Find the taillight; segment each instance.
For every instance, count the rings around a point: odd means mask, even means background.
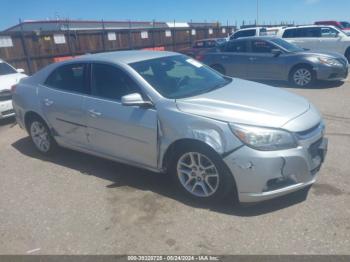
[[[11,85],[11,92],[14,93],[16,89],[17,85],[13,85],[12,87]]]

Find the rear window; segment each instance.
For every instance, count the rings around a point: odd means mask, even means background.
[[[203,48],[204,46],[204,42],[203,41],[199,41],[195,43],[194,47],[197,48]]]
[[[6,63],[0,62],[0,75],[6,75],[13,74],[17,73],[17,71],[9,65]]]

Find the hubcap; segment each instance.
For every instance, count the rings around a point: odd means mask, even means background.
[[[219,174],[216,167],[212,161],[204,155],[200,153],[194,152],[189,152],[181,156],[178,162],[177,167],[177,174],[180,181],[183,187],[189,192],[194,195],[198,197],[208,197],[212,195],[217,191],[219,184]]]
[[[294,73],[293,78],[295,83],[299,86],[305,86],[311,82],[312,77],[311,73],[308,69],[302,68],[300,68]]]
[[[31,136],[35,145],[39,150],[43,152],[47,152],[50,148],[50,143],[48,131],[46,127],[41,123],[37,121],[34,121],[31,125],[30,130]]]

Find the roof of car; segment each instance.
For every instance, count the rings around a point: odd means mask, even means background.
[[[330,27],[335,28],[334,26],[330,25],[318,25],[312,24],[314,25],[305,25],[297,26],[282,28],[286,30],[287,29],[292,29],[301,28],[316,27]]]
[[[229,40],[231,41],[235,41],[250,40],[260,40],[258,39],[265,40],[271,40],[276,39],[276,36],[251,36],[247,37],[244,37],[236,39]]]
[[[147,60],[164,57],[170,56],[179,55],[178,53],[165,51],[157,51],[135,50],[131,50],[129,51],[118,51],[101,53],[84,55],[80,57],[75,59],[75,60],[82,61],[82,60],[87,61],[95,60],[96,61],[106,61],[116,63],[121,63],[128,64],[141,61]]]

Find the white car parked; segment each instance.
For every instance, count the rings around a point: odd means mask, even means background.
[[[280,29],[277,33],[277,36],[281,37],[287,41],[294,44],[298,45],[298,46],[312,51],[323,52],[335,52],[339,53],[343,55],[350,61],[350,37],[345,33],[337,28],[333,26],[310,25],[308,26],[288,27]]]
[[[232,34],[229,38],[231,40],[245,37],[262,36],[275,36],[283,27],[250,27],[252,28],[247,28],[241,29]]]
[[[28,76],[24,74],[24,69],[16,69],[7,63],[0,59],[0,119],[10,117],[15,115],[12,104],[12,100],[11,87],[19,82],[22,78],[26,77]]]

